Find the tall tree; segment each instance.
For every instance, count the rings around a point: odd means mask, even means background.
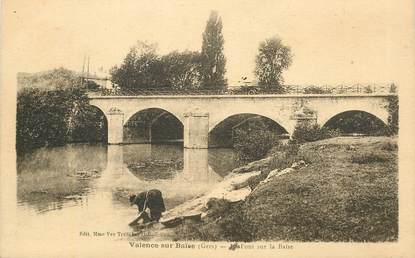
[[[255,74],[258,80],[259,86],[266,88],[273,88],[278,90],[282,92],[284,90],[282,86],[283,82],[282,72],[290,66],[292,62],[292,58],[291,49],[287,46],[283,45],[280,39],[276,37],[272,37],[260,43],[258,53],[256,57],[256,63]]]
[[[217,88],[221,89],[226,87],[227,83],[225,76],[226,69],[225,68],[226,63],[226,59],[223,53],[224,45],[224,39],[222,33],[222,21],[217,12],[216,11],[212,11],[208,20],[203,36],[203,40],[201,54],[201,68],[200,70],[201,84],[203,88]]]

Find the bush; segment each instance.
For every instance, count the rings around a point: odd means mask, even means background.
[[[377,154],[371,153],[365,153],[367,154],[353,155],[352,158],[352,163],[362,164],[366,164],[380,162],[386,162],[387,160],[386,158]]]
[[[234,148],[237,154],[237,158],[240,163],[245,163],[264,158],[272,147],[277,144],[279,140],[277,134],[273,132],[261,121],[253,121],[248,125],[247,129],[236,129],[234,132]]]
[[[300,143],[317,141],[319,140],[336,137],[340,135],[340,131],[336,129],[334,129],[320,128],[320,126],[316,124],[312,125],[304,124],[300,124],[302,125],[297,125],[294,130],[292,137],[292,142]]]

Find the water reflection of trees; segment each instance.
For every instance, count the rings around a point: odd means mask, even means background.
[[[62,208],[70,203],[81,201],[80,197],[87,192],[94,177],[84,176],[80,176],[80,174],[88,174],[87,171],[96,171],[90,174],[98,174],[106,168],[107,163],[106,146],[101,145],[77,144],[75,145],[68,145],[61,147],[39,149],[18,159],[18,167],[17,165],[18,179],[17,196],[20,204],[27,204],[35,208],[38,212]]]

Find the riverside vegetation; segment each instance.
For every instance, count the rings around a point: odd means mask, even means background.
[[[243,201],[231,202],[224,199],[213,199],[208,202],[209,214],[200,222],[186,221],[175,229],[175,240],[227,241],[259,241],[263,240],[306,241],[396,241],[398,236],[398,218],[397,141],[396,137],[371,137],[338,137],[299,144],[279,145],[271,149],[266,159],[251,163],[244,169],[238,171],[246,173],[255,170],[262,171],[259,175],[250,179],[248,183],[253,190]],[[308,164],[294,172],[273,178],[265,183],[258,184],[267,177],[270,172],[276,168],[283,169],[300,160]]]

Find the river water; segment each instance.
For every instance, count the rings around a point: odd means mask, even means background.
[[[17,218],[20,230],[23,230],[26,237],[45,237],[56,238],[56,230],[63,232],[72,236],[93,237],[94,232],[129,232],[133,229],[128,227],[128,223],[136,217],[137,208],[128,204],[128,195],[149,189],[157,188],[162,191],[167,210],[206,191],[221,180],[235,167],[234,154],[231,149],[184,149],[179,145],[160,145],[138,144],[115,146],[83,144],[74,144],[60,147],[39,149],[34,152],[18,158],[17,166],[18,180],[18,203]]]

